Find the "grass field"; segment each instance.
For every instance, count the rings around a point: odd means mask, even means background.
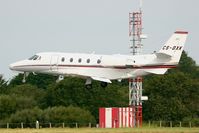
[[[91,128],[45,128],[41,129],[0,129],[0,133],[199,133],[199,128],[127,128],[109,129]]]

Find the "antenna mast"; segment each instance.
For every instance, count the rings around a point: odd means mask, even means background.
[[[142,1],[140,0],[140,7],[139,11],[135,12],[129,13],[129,30],[130,46],[130,52],[134,55],[140,54],[142,51],[142,45],[143,47],[142,42],[141,44],[143,38],[142,37]]]

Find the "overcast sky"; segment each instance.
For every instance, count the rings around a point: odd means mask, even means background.
[[[9,70],[8,65],[13,62],[30,57],[36,53],[48,51],[67,52],[78,52],[89,53],[93,52],[101,54],[129,54],[128,22],[128,13],[139,9],[139,0],[0,0],[0,62],[0,72],[7,79],[13,76],[15,73]],[[199,42],[198,44],[199,36],[199,0],[143,0],[143,16],[144,32],[148,35],[148,39],[144,41],[143,53],[150,53],[154,51],[158,51],[176,29],[180,29],[189,31],[189,35],[186,44],[185,49],[192,58],[199,64]]]

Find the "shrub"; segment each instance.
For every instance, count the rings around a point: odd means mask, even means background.
[[[11,114],[15,112],[16,110],[16,99],[15,99],[12,97],[8,95],[0,95],[0,120],[1,120],[7,117]]]
[[[60,123],[65,122],[63,123],[72,124],[77,123],[81,125],[81,126],[86,125],[88,125],[88,123],[94,123],[96,122],[94,118],[89,111],[82,109],[78,107],[69,106],[67,107],[60,106],[58,107],[54,107],[46,109],[43,113],[44,113],[44,120],[45,122]]]
[[[9,120],[9,122],[14,123],[22,123],[20,122],[26,123],[30,123],[28,124],[34,123],[38,120],[39,121],[41,121],[42,117],[42,110],[37,107],[36,107],[32,109],[25,109],[21,111],[18,111],[14,114],[12,114]]]

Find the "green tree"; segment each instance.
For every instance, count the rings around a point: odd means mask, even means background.
[[[26,109],[30,109],[36,107],[34,106],[38,106],[37,101],[31,97],[25,96],[17,96],[16,95],[12,96],[12,97],[16,96],[15,100],[16,98],[16,109],[14,110],[18,111]]]
[[[181,72],[178,72],[174,73],[162,76],[152,76],[146,80],[145,79],[144,85],[145,91],[145,95],[149,96],[149,101],[145,102],[143,106],[143,110],[144,114],[146,120],[183,120],[183,118],[192,116],[193,115],[197,115],[198,109],[198,107],[196,108],[197,104],[198,105],[199,99],[198,101],[199,89],[199,84],[189,77],[187,76],[190,76]]]
[[[0,75],[0,94],[2,94],[6,92],[7,86],[7,82],[4,80],[2,75]]]
[[[30,84],[38,87],[39,88],[45,89],[49,86],[47,85],[54,84],[56,81],[57,77],[55,76],[44,74],[39,74],[35,75],[31,73],[26,77],[26,84]],[[19,74],[13,78],[10,82],[9,86],[14,87],[12,86],[21,85],[25,83],[22,83],[23,77],[25,75],[21,74]]]
[[[182,71],[181,72],[193,74],[193,72],[196,72],[197,70],[196,62],[190,57],[189,57],[185,51],[183,51],[180,61],[178,66],[178,70]]]
[[[0,120],[6,119],[5,118],[10,116],[10,115],[16,111],[16,99],[8,95],[0,95]]]
[[[9,94],[13,94],[19,96],[24,96],[31,97],[35,98],[35,99],[40,97],[44,91],[40,89],[35,86],[28,84],[24,84],[22,85],[18,85],[9,90]]]
[[[16,111],[20,111],[26,109],[31,109],[38,105],[37,104],[35,100],[31,97],[15,95],[0,95],[0,120],[6,122],[8,122],[3,120],[9,118],[11,114],[15,113]]]
[[[179,62],[179,64],[178,64],[176,69],[173,69],[169,70],[169,73],[182,72],[189,75],[190,76],[194,78],[199,78],[199,71],[195,61],[190,57],[189,58],[188,54],[184,51],[183,50],[181,58]]]
[[[124,106],[128,105],[128,87],[123,87],[116,84],[111,84],[106,88],[102,88],[99,83],[100,82],[94,81],[93,82],[93,88],[89,90],[85,88],[85,80],[77,78],[66,77],[63,81],[62,81],[57,84],[52,85],[47,89],[46,96],[45,96],[43,101],[46,101],[46,105],[43,107],[45,108],[49,106],[51,107],[56,106],[70,106],[68,105],[78,106],[84,108],[88,110],[94,115],[97,120],[98,118],[98,111],[99,107],[109,107],[113,106],[115,107]]]
[[[22,85],[23,83],[22,84],[23,75],[24,74],[20,73],[19,74],[13,77],[10,82],[8,86],[10,87],[8,88],[11,88],[17,85]]]
[[[14,87],[11,89],[9,89],[9,95],[13,95],[11,96],[16,97],[17,103],[19,103],[17,107],[19,108],[17,109],[21,109],[18,107],[24,108],[22,107],[27,108],[28,108],[33,106],[37,104],[37,106],[41,106],[45,103],[42,103],[47,101],[42,101],[43,98],[45,94],[45,91],[42,89],[40,89],[35,86],[28,84],[24,84],[22,85],[18,85]]]
[[[69,78],[66,78],[62,81],[56,84],[53,84],[48,87],[45,97],[44,101],[46,101],[46,106],[44,107],[53,106],[60,106],[58,105],[67,106],[72,105],[76,106],[80,105],[85,98],[83,91],[84,91],[84,81],[81,79],[77,78],[73,78],[67,77]]]
[[[189,111],[191,112],[189,117],[192,118],[199,118],[199,79],[190,79],[185,82],[184,82],[183,86],[183,90],[178,90],[181,91],[180,97],[184,98],[183,99],[183,102]]]

